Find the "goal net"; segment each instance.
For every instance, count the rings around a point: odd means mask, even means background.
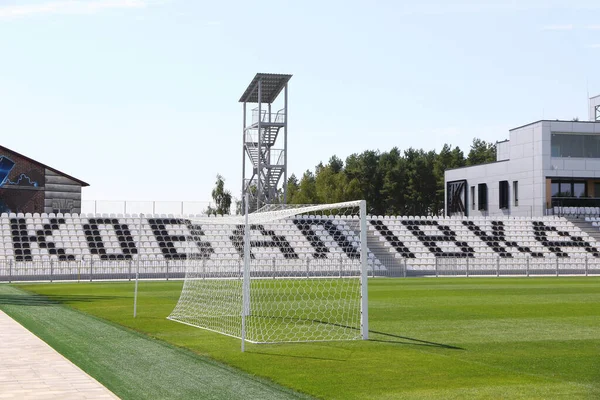
[[[188,266],[182,291],[178,302],[168,319],[242,339],[242,350],[244,342],[263,343],[368,339],[366,222],[364,200],[344,203],[308,206],[288,205],[266,206],[254,213],[239,217],[193,218],[190,240],[195,242],[194,251],[188,258],[194,259]],[[207,247],[207,238],[211,239],[212,247]]]

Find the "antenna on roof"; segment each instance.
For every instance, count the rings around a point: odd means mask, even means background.
[[[590,97],[589,92],[589,78],[586,77],[586,89],[587,99],[585,100],[589,101]]]

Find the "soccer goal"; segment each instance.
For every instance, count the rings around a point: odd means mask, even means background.
[[[245,342],[260,343],[326,341],[368,339],[368,321],[366,220],[364,201],[319,205],[278,205],[266,206],[254,213],[238,217],[192,218],[193,229],[189,239],[196,243],[195,252],[188,257],[194,259],[188,266],[180,299],[168,319],[241,339],[243,351]],[[206,237],[211,237],[212,248],[206,246]]]

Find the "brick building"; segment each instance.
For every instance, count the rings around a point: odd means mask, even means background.
[[[0,145],[0,212],[45,213],[55,212],[70,213],[81,213],[81,188],[89,185],[85,182],[64,173]]]

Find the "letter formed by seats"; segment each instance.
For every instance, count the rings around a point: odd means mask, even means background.
[[[194,242],[200,251],[198,255],[193,255],[189,258],[209,259],[214,250],[209,242],[202,242],[199,238],[205,234],[199,225],[193,225],[188,219],[164,218],[150,218],[148,221],[163,255],[166,260],[188,260],[188,254],[178,252],[175,243],[180,242]],[[173,235],[169,233],[168,226],[178,226],[185,225],[190,232],[190,235]]]
[[[137,254],[138,250],[135,245],[131,232],[127,224],[120,224],[118,219],[102,218],[90,218],[87,224],[82,224],[91,255],[98,255],[101,260],[131,260],[133,254]],[[107,254],[105,244],[101,234],[100,226],[111,227],[117,237],[122,254]]]
[[[265,229],[263,225],[250,225],[250,231],[257,231],[265,238],[262,240],[250,240],[250,249],[255,248],[278,248],[286,259],[299,259],[298,255],[287,240],[283,235],[276,235],[274,231]],[[245,225],[239,224],[233,232],[231,236],[229,237],[240,257],[244,258],[244,245]],[[250,255],[251,259],[255,259],[254,253],[250,250]]]
[[[437,257],[460,258],[474,258],[475,251],[467,242],[457,241],[457,235],[449,226],[441,225],[436,220],[402,220],[402,224],[432,253]],[[437,244],[441,242],[452,242],[460,251],[444,251]],[[419,226],[432,226],[442,234],[430,235],[426,234]]]
[[[13,243],[15,251],[15,261],[32,261],[33,259],[31,252],[31,244],[36,242],[40,249],[46,249],[50,256],[56,255],[59,261],[74,261],[76,256],[66,253],[64,248],[58,248],[54,242],[47,239],[52,236],[54,231],[59,230],[61,225],[65,225],[65,219],[61,218],[51,218],[48,224],[43,224],[43,229],[35,231],[35,235],[29,235],[26,220],[23,218],[10,218]]]
[[[566,258],[570,256],[561,248],[566,247],[584,247],[584,249],[595,257],[600,257],[600,252],[588,242],[579,236],[571,236],[567,231],[559,231],[555,226],[548,226],[541,221],[532,221],[535,239],[551,252],[555,254],[558,257],[562,257]],[[548,238],[548,233],[555,232],[558,236],[568,238],[567,240],[552,240]]]

